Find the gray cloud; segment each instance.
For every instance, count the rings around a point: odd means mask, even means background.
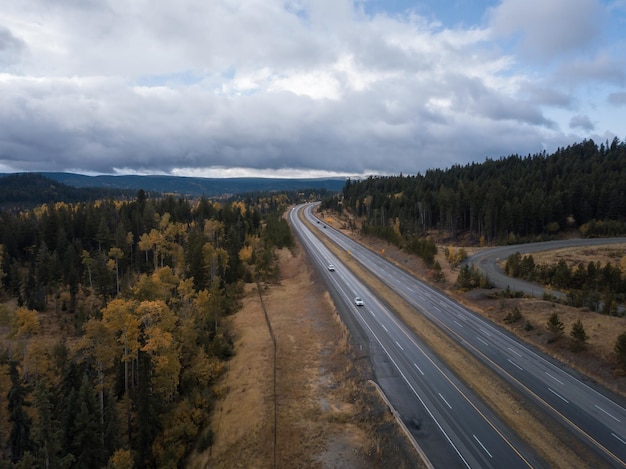
[[[614,106],[626,106],[626,92],[617,92],[609,94],[607,101]]]
[[[505,47],[493,41],[493,30],[477,28],[450,30],[416,16],[366,15],[348,0],[285,3],[278,0],[252,0],[241,3],[195,0],[159,3],[148,10],[134,2],[61,0],[31,0],[3,5],[8,27],[0,30],[0,51],[11,50],[20,73],[0,73],[0,170],[113,172],[200,172],[208,168],[238,167],[259,170],[325,171],[346,174],[413,172],[515,153],[526,154],[569,144],[594,129],[591,120],[558,121],[559,111],[582,105],[576,91],[580,83],[618,82],[625,71],[622,63],[606,55],[593,60],[577,57],[562,63],[551,77],[529,71],[517,56],[500,53]],[[512,12],[520,0],[506,0],[490,15],[497,30],[510,23],[513,31],[531,33],[531,17],[513,22]],[[563,44],[549,36],[542,38],[550,54],[571,53],[579,44],[590,44],[596,33],[582,27],[581,36],[568,36]],[[591,0],[580,0],[578,6],[592,18],[598,3]],[[585,25],[580,12],[566,12],[568,25]],[[589,109],[575,109],[582,117],[590,114]]]
[[[0,25],[0,67],[11,65],[19,61],[26,49],[24,41],[17,37],[7,28]]]
[[[623,85],[626,83],[626,62],[622,59],[615,59],[603,54],[602,53],[590,60],[582,59],[568,62],[560,66],[555,72],[554,77],[557,82],[573,85],[577,85],[582,83],[597,82],[612,84]]]
[[[602,31],[603,20],[606,13],[600,0],[506,0],[490,10],[490,24],[495,35],[502,37],[516,37],[522,52],[527,58],[533,58],[539,60],[551,60],[563,54],[578,50],[595,43]]]
[[[589,132],[595,129],[595,127],[591,120],[588,116],[584,115],[574,115],[570,120],[569,127],[573,129],[578,128],[582,129]]]

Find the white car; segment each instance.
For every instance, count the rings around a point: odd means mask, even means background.
[[[332,272],[333,271],[335,271],[335,266],[333,264],[329,264],[328,266],[328,270]]]
[[[354,301],[355,305],[359,306],[363,306],[364,304],[363,299],[359,297],[358,296],[354,298]]]

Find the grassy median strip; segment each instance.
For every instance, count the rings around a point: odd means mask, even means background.
[[[388,305],[407,326],[463,381],[495,412],[552,467],[572,468],[570,467],[586,468],[599,467],[595,456],[583,445],[572,439],[571,435],[550,419],[546,419],[543,413],[523,397],[506,382],[473,356],[428,319],[375,277],[348,253],[341,249],[325,236],[318,236],[321,241],[373,292]],[[311,225],[305,220],[306,225]]]

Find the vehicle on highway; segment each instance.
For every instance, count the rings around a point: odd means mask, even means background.
[[[364,304],[363,299],[357,296],[354,300],[355,305],[359,306],[363,306]]]
[[[335,271],[335,266],[333,264],[329,264],[328,266],[328,270],[332,272],[333,271]]]

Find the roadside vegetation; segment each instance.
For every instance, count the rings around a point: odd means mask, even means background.
[[[626,297],[626,252],[617,248],[614,253],[617,263],[606,262],[603,266],[599,261],[590,261],[586,263],[582,261],[575,261],[571,264],[562,259],[555,263],[542,263],[536,264],[534,258],[531,254],[523,256],[518,252],[508,257],[504,269],[505,273],[510,276],[538,283],[567,293],[568,304],[577,307],[585,306],[594,311],[613,316],[618,315],[618,304],[624,304]]]
[[[415,237],[424,238],[436,233],[459,245],[479,245],[512,244],[552,239],[576,231],[583,237],[618,236],[626,233],[626,143],[616,139],[598,145],[591,139],[558,150],[552,154],[541,153],[527,156],[513,155],[494,160],[443,169],[428,169],[424,174],[372,177],[362,180],[348,180],[341,194],[323,199],[320,209],[338,212],[345,211],[353,218],[348,220],[348,227],[376,236],[398,246],[408,246]]]
[[[295,198],[310,194],[276,194],[221,201],[148,196],[140,190],[133,199],[100,199],[78,202],[52,202],[30,208],[16,208],[0,211],[0,449],[0,467],[72,468],[77,467],[180,467],[192,450],[203,451],[215,441],[207,421],[220,394],[214,386],[234,352],[232,332],[226,319],[239,308],[245,282],[273,280],[278,278],[275,250],[294,245],[290,229],[282,214]]]

